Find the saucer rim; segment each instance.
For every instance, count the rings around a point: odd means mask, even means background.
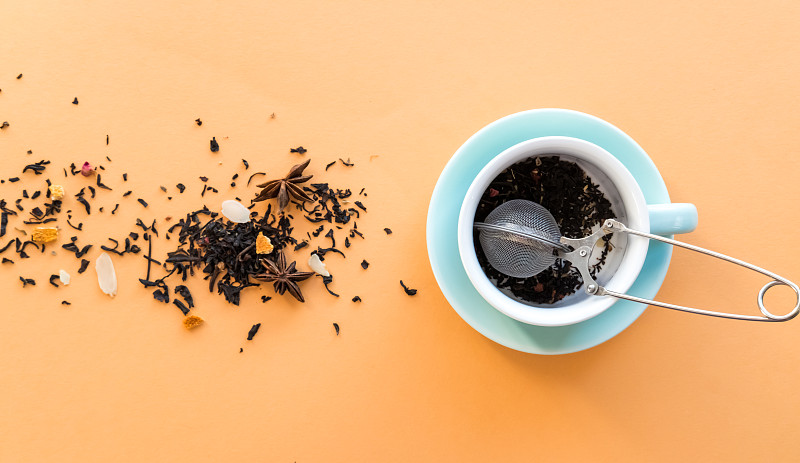
[[[463,307],[472,304],[480,304],[502,316],[507,317],[478,296],[479,301],[462,303],[456,299],[457,288],[451,288],[445,273],[456,264],[458,272],[465,272],[459,259],[454,263],[438,262],[436,250],[432,248],[436,239],[437,231],[436,210],[443,206],[438,204],[445,188],[442,181],[453,174],[466,152],[482,139],[520,119],[533,121],[550,116],[573,118],[584,123],[589,123],[590,127],[580,127],[581,135],[556,131],[547,127],[548,133],[530,137],[561,135],[575,137],[601,146],[619,158],[617,154],[602,143],[585,134],[589,130],[596,130],[616,138],[615,143],[621,142],[630,156],[636,158],[637,170],[630,173],[638,180],[647,182],[647,188],[643,188],[648,205],[671,202],[666,187],[655,165],[645,151],[628,135],[610,123],[597,117],[579,111],[555,108],[541,108],[518,112],[492,122],[479,130],[465,141],[447,162],[435,185],[429,205],[426,223],[426,236],[428,256],[434,276],[443,294],[451,306],[464,321],[485,337],[499,344],[522,352],[546,355],[556,355],[576,352],[590,348],[612,339],[632,324],[644,311],[646,307],[626,301],[619,301],[611,309],[625,305],[628,319],[617,321],[608,326],[596,321],[611,311],[606,312],[586,321],[566,327],[533,327],[538,330],[570,329],[591,323],[599,325],[588,330],[603,333],[598,339],[587,342],[580,340],[588,336],[566,337],[568,342],[551,350],[544,350],[536,343],[521,343],[502,333],[490,333],[483,327],[479,317]],[[672,249],[668,246],[653,253],[659,261],[647,261],[639,279],[646,278],[648,287],[642,297],[654,297],[663,283],[671,259]],[[513,323],[524,325],[520,329],[531,328],[531,326],[508,317]],[[456,184],[471,182],[473,179],[459,179]],[[631,168],[624,160],[620,159],[626,167]],[[520,142],[515,141],[505,148]],[[643,174],[646,178],[639,180]]]

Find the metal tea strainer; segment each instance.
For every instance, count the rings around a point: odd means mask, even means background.
[[[597,296],[610,296],[650,305],[704,315],[751,321],[788,321],[800,313],[800,288],[792,282],[767,270],[728,256],[674,240],[627,228],[623,223],[613,219],[606,220],[601,228],[587,237],[576,239],[567,238],[562,236],[555,220],[548,210],[535,202],[524,200],[512,200],[504,203],[493,210],[483,222],[477,222],[473,225],[479,232],[479,242],[491,266],[501,273],[518,278],[527,278],[540,273],[551,266],[557,257],[569,261],[578,269],[584,281],[586,293]],[[762,287],[757,296],[758,307],[765,317],[734,314],[697,309],[649,300],[609,290],[599,285],[589,272],[589,263],[594,245],[604,236],[611,233],[627,233],[663,242],[711,256],[754,270],[773,279]],[[775,285],[788,285],[796,294],[796,305],[788,314],[780,316],[770,313],[764,305],[764,296],[767,290]]]

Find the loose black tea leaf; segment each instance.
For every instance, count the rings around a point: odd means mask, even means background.
[[[18,182],[20,180],[19,177],[12,177],[14,178],[9,178],[8,181],[12,183]]]
[[[245,170],[249,169],[249,163],[244,159],[242,159],[242,161],[245,167]]]
[[[84,196],[78,196],[77,199],[84,207],[86,211],[87,214],[91,214],[90,206],[88,202],[82,197]]]
[[[184,299],[190,308],[194,308],[194,304],[192,296],[188,288],[184,285],[177,285],[174,290],[176,294],[180,294]]]
[[[62,300],[61,304],[64,305],[71,305],[71,303],[65,300]]]
[[[139,202],[146,208],[148,207],[148,203],[144,200],[140,198],[136,200]]]
[[[126,192],[121,196],[125,197],[130,196],[128,195],[132,194],[132,191],[128,191]]]
[[[247,186],[249,186],[251,181],[255,176],[262,175],[267,175],[263,172],[255,172],[257,173],[253,173],[249,178],[247,184]]]
[[[345,237],[345,241],[344,241],[346,249],[347,248],[349,248],[351,244],[349,240],[349,237]]]
[[[256,323],[258,324],[253,325],[249,331],[248,334],[247,339],[248,341],[253,339],[253,338],[259,330],[261,323]]]
[[[22,78],[23,76],[23,74],[19,74],[16,78],[18,80]]]
[[[333,325],[334,328],[337,336],[339,335],[340,329],[339,324],[334,322]]]
[[[128,175],[127,173],[123,173],[123,181],[127,181],[127,175]]]
[[[218,152],[219,150],[219,145],[214,136],[211,140],[210,143],[210,148],[211,152]]]
[[[333,161],[326,165],[325,169],[326,171],[332,166],[336,164],[336,161]]]
[[[36,190],[33,194],[32,193],[31,199],[36,199],[41,195],[41,191]]]
[[[359,201],[354,201],[355,205],[359,207],[361,209],[366,212],[367,210],[365,206]]]
[[[100,188],[107,190],[112,190],[111,188],[102,183],[101,178],[101,174],[97,174],[96,177],[96,185]]]
[[[119,206],[119,203],[117,203],[114,208],[111,212],[112,216],[116,212]]]
[[[262,295],[261,298],[262,303],[266,303],[268,301],[272,299],[273,298],[268,296]]]
[[[60,276],[58,274],[54,274],[49,277],[49,283],[54,286],[58,288],[59,286],[56,281],[60,280]]]
[[[9,263],[13,264],[15,262],[12,260],[4,257],[2,260],[2,264]]]
[[[200,179],[200,180],[204,182],[207,182],[208,181],[208,177],[202,176],[198,178]]]
[[[188,307],[185,306],[183,302],[176,298],[177,299],[173,299],[172,303],[182,311],[183,315],[188,315],[190,311]]]
[[[387,235],[391,235],[393,233],[391,229],[387,228],[384,228],[384,230]]]
[[[328,293],[336,297],[340,297],[338,294],[331,291],[328,285],[332,282],[333,278],[332,274],[331,276],[324,276],[322,277],[325,288]]]
[[[73,105],[78,105],[79,103],[78,99],[76,96],[72,102]]]
[[[35,175],[39,175],[46,169],[46,165],[50,164],[50,161],[42,160],[36,163],[26,165],[23,169],[22,174],[29,170],[33,171]]]
[[[36,284],[35,280],[28,278],[23,278],[21,275],[19,278],[22,283],[23,283],[23,287],[24,287],[30,284],[35,286]]]
[[[405,285],[403,281],[401,280],[400,279],[400,283],[404,290],[407,295],[412,296],[413,296],[417,294],[417,290],[416,289],[412,289]]]
[[[366,270],[369,266],[369,263],[365,260],[364,259],[361,263],[362,268]]]
[[[106,135],[106,145],[109,145],[109,135]]]
[[[169,303],[170,299],[168,295],[168,290],[165,288],[164,290],[158,289],[153,292],[153,295],[155,299],[161,302],[165,303]]]
[[[181,183],[179,183],[175,186],[179,189],[179,193],[183,193],[186,187]]]
[[[360,296],[355,296],[352,298],[352,302],[362,302],[362,298],[361,300]]]
[[[4,236],[6,233],[7,226],[8,222],[8,214],[7,212],[3,212],[1,213],[0,214],[0,237]]]
[[[200,118],[197,118],[195,121],[197,126],[202,126],[203,123]]]
[[[339,162],[340,160],[343,165],[350,167],[354,166],[354,163],[351,163],[349,157],[347,161],[345,161],[341,158],[339,158]]]
[[[163,192],[167,192],[167,188],[163,186],[160,186],[160,188]]]
[[[78,274],[82,274],[87,268],[90,262],[90,261],[86,259],[82,259],[81,262],[80,266],[77,272]]]
[[[9,122],[8,121],[4,121],[1,125],[0,123],[0,130],[4,129],[10,126]]]
[[[304,147],[300,146],[299,147],[290,149],[290,153],[292,153],[305,154],[307,151]]]

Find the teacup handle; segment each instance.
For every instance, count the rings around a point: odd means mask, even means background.
[[[572,246],[574,250],[561,256],[575,265],[581,273],[586,285],[586,292],[593,295],[602,296],[606,295],[649,305],[698,314],[724,318],[752,321],[760,321],[777,322],[790,320],[800,313],[800,288],[792,282],[780,276],[769,271],[732,257],[692,245],[652,234],[634,230],[615,220],[610,219],[605,221],[602,228],[588,237],[580,239],[561,238],[563,244]],[[758,294],[757,301],[758,306],[764,317],[725,313],[692,308],[645,299],[605,289],[596,282],[589,273],[589,260],[593,246],[604,234],[620,232],[644,237],[687,249],[707,255],[736,264],[763,274],[773,279],[762,287]],[[775,315],[768,311],[764,304],[764,294],[772,287],[778,285],[788,285],[796,294],[796,304],[792,310],[785,315]]]

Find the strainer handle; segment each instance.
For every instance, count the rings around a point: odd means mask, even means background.
[[[697,309],[650,300],[608,290],[595,283],[587,286],[587,291],[592,294],[600,296],[607,295],[618,298],[660,307],[703,315],[740,320],[778,322],[792,320],[800,311],[800,288],[792,282],[780,276],[769,271],[732,257],[696,246],[655,235],[631,229],[616,220],[610,219],[603,224],[603,230],[607,232],[622,232],[655,240],[694,251],[736,264],[763,274],[773,279],[762,287],[758,294],[757,301],[758,306],[764,317],[734,314]],[[796,293],[796,304],[790,312],[784,315],[774,315],[767,310],[764,304],[764,296],[769,289],[777,285],[787,285]]]

